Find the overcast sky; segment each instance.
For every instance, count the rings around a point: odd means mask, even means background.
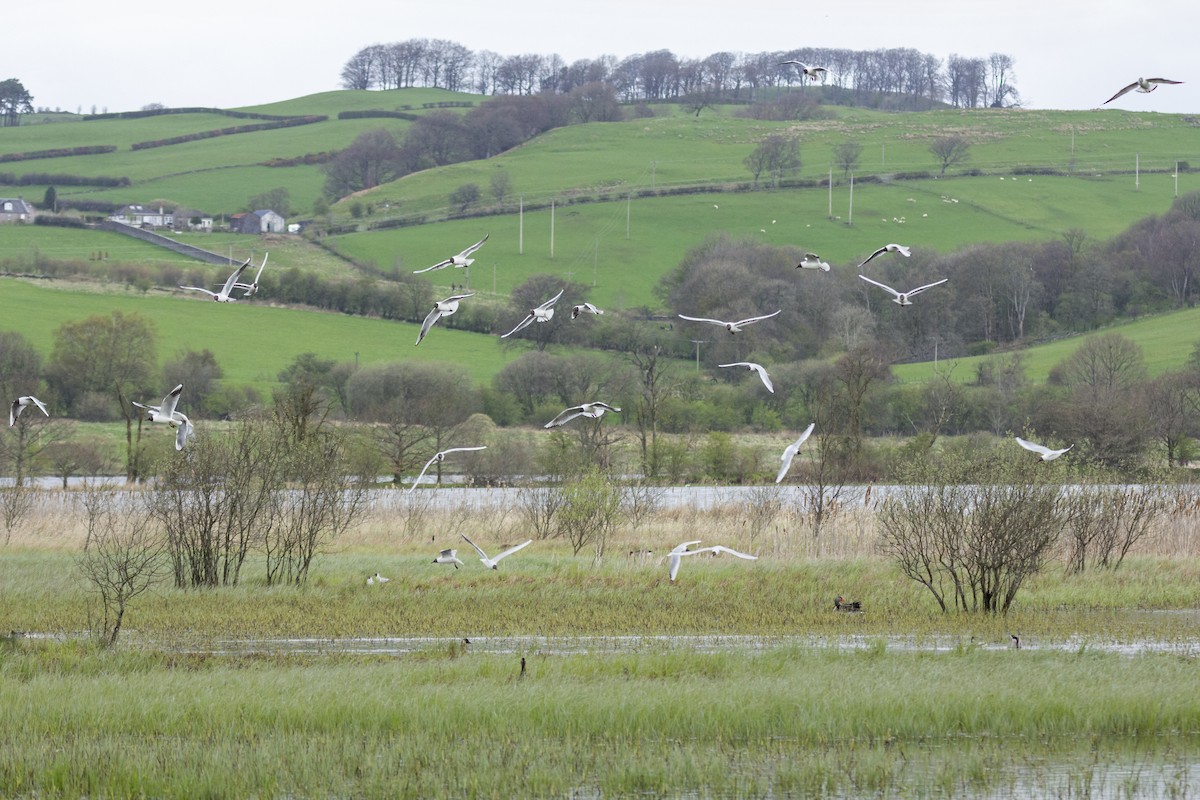
[[[34,97],[34,106],[69,110],[135,110],[146,105],[236,107],[266,103],[339,88],[339,74],[347,59],[364,46],[416,38],[449,39],[476,51],[487,49],[505,55],[558,53],[565,61],[668,49],[680,58],[700,58],[721,50],[748,53],[810,47],[862,49],[909,47],[944,58],[952,54],[980,58],[999,51],[1015,58],[1015,82],[1027,108],[1092,109],[1138,76],[1180,79],[1186,85],[1164,87],[1150,95],[1130,93],[1111,104],[1122,108],[1187,113],[1200,111],[1200,76],[1195,74],[1199,12],[1194,0],[1066,0],[1010,0],[998,4],[963,0],[868,0],[807,3],[783,0],[341,0],[324,3],[257,3],[215,0],[137,4],[68,0],[10,3],[0,14],[5,29],[0,79],[16,77]]]

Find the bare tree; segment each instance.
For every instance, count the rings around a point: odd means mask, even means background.
[[[843,180],[847,179],[850,172],[856,168],[859,162],[863,148],[860,143],[853,141],[845,141],[834,147],[833,152],[834,163],[843,169]]]
[[[965,162],[969,157],[970,142],[964,137],[957,135],[949,135],[935,138],[929,147],[929,151],[940,163],[940,175],[944,175],[948,167]]]
[[[785,176],[799,172],[802,166],[799,151],[799,137],[791,137],[780,134],[770,134],[762,139],[752,152],[742,161],[753,176],[755,189],[758,188],[760,177],[766,174],[772,181],[773,186],[777,188],[780,182]]]
[[[561,489],[562,503],[555,515],[556,534],[568,540],[576,556],[585,547],[590,545],[594,550],[594,559],[598,562],[603,556],[609,537],[622,517],[622,501],[621,492],[608,475],[595,467],[588,472],[564,485]]]

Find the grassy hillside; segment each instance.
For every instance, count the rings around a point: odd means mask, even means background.
[[[312,352],[323,358],[365,364],[412,359],[460,365],[477,381],[484,382],[524,351],[521,347],[504,347],[499,338],[442,328],[432,332],[419,348],[414,346],[418,325],[269,306],[253,302],[222,305],[190,297],[128,291],[100,293],[59,285],[34,284],[12,279],[0,279],[0,313],[9,329],[19,330],[45,357],[49,357],[57,328],[63,323],[118,310],[146,315],[157,326],[159,361],[165,361],[185,349],[211,349],[230,383],[251,385],[266,393],[277,384],[277,375],[301,353]]]

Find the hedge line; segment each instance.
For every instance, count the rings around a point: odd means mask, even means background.
[[[259,162],[259,166],[274,167],[288,167],[300,165],[312,165],[326,163],[334,157],[335,153],[328,151],[321,152],[304,154],[305,155],[289,158],[281,157],[273,158],[264,162]]]
[[[134,119],[173,114],[200,113],[205,113],[245,119],[281,120],[294,118],[286,115],[275,115],[202,107],[182,107],[176,108],[148,109],[144,110],[85,115],[81,119],[85,121],[119,119]]]
[[[348,119],[371,118],[393,118],[413,121],[418,119],[420,115],[401,111],[393,111],[377,109],[371,110],[343,111],[339,113],[337,118],[340,120]]]
[[[38,214],[34,219],[34,225],[73,228],[84,228],[89,226],[81,219],[74,217],[58,216],[54,216],[43,214]]]
[[[93,176],[84,176],[65,174],[35,173],[29,173],[17,176],[13,173],[0,172],[0,184],[20,186],[38,185],[120,187],[132,185],[129,177]]]
[[[118,147],[110,145],[99,145],[95,146],[85,146],[13,153],[5,154],[0,154],[0,162],[7,162],[86,155],[100,154],[116,152]]]
[[[203,131],[169,138],[135,143],[131,146],[131,150],[138,150],[178,144],[223,136],[304,125],[327,121],[328,117],[323,115],[306,115],[308,116],[282,118],[271,122],[234,126],[226,128]]]

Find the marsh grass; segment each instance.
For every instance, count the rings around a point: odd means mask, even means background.
[[[1186,754],[1200,732],[1200,699],[1194,689],[1194,664],[1184,659],[969,650],[939,654],[781,648],[758,654],[657,649],[603,657],[529,654],[529,674],[518,681],[516,655],[468,654],[453,658],[440,648],[403,658],[219,658],[124,651],[104,652],[79,644],[33,645],[0,653],[0,794],[48,796],[281,796],[560,796],[575,791],[611,796],[635,793],[737,795],[791,792],[812,796],[898,796],[918,785],[927,796],[962,796],[962,792],[1053,781],[1056,767],[1080,776],[1098,759],[1169,765],[1185,788],[1196,781]]]

